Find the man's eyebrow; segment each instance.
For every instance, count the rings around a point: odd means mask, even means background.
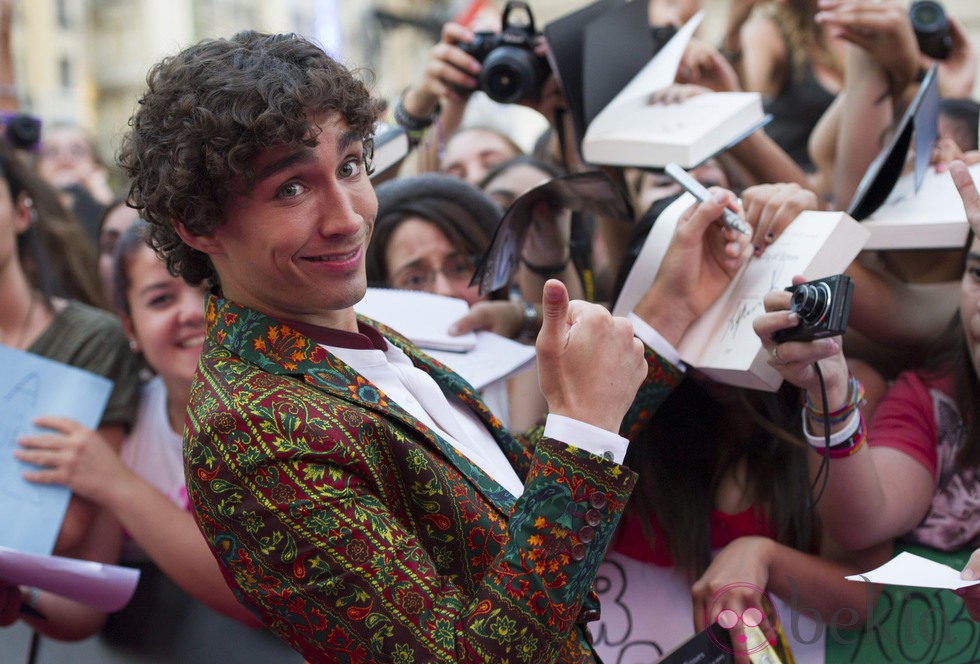
[[[314,157],[313,149],[306,146],[301,146],[296,150],[263,166],[255,175],[255,182],[258,183],[298,163],[312,161]]]
[[[337,150],[338,154],[345,152],[350,146],[356,142],[360,142],[364,139],[358,133],[349,129],[342,132],[338,138],[337,145]]]
[[[972,261],[976,261],[980,262],[980,252],[970,251],[967,256],[967,260],[968,262]]]

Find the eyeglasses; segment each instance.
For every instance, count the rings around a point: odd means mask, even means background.
[[[394,288],[408,290],[432,291],[436,280],[436,275],[440,274],[449,282],[455,285],[469,281],[472,277],[475,265],[475,257],[463,254],[454,254],[447,257],[439,268],[423,264],[411,264],[392,275],[390,282]]]

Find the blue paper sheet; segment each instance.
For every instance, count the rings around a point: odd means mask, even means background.
[[[112,388],[112,381],[99,375],[29,353],[0,346],[0,443],[0,516],[0,545],[25,552],[48,555],[52,552],[70,496],[69,490],[60,486],[31,484],[22,478],[22,474],[33,467],[13,458],[17,437],[41,431],[32,424],[32,419],[40,415],[53,415],[71,418],[90,428],[97,428]]]

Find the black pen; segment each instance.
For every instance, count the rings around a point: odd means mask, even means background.
[[[712,194],[699,182],[676,163],[671,162],[666,165],[665,172],[676,182],[701,202],[709,202],[714,201]],[[722,213],[724,226],[729,229],[734,229],[748,236],[752,235],[751,228],[731,209],[724,207]]]

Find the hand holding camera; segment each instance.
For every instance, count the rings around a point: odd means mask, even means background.
[[[809,396],[814,403],[821,403],[820,387],[814,364],[819,362],[826,383],[828,402],[835,405],[847,397],[849,371],[843,354],[840,336],[846,330],[853,288],[850,278],[842,274],[807,282],[801,277],[794,277],[793,285],[783,290],[771,292],[764,297],[765,313],[753,320],[753,328],[770,354],[769,364],[777,369],[786,380],[809,392]]]
[[[816,20],[823,25],[831,37],[840,38],[857,46],[884,71],[888,79],[893,96],[901,94],[914,79],[919,67],[919,49],[909,16],[907,6],[903,0],[819,0],[820,11],[816,16]]]
[[[400,101],[403,111],[411,118],[423,122],[428,121],[439,112],[440,99],[453,100],[462,103],[476,84],[476,77],[480,70],[480,64],[457,46],[459,42],[473,39],[473,33],[460,24],[450,22],[443,25],[440,41],[431,48],[425,68],[419,81],[406,90]]]
[[[922,67],[927,68],[931,63],[930,59],[937,60],[939,65],[939,79],[941,96],[945,97],[964,98],[971,97],[978,67],[978,55],[963,25],[953,15],[947,14],[940,3],[933,0],[917,0],[909,7],[909,16],[923,60]]]
[[[540,93],[541,88],[550,73],[550,67],[545,57],[537,52],[540,35],[535,28],[534,19],[529,6],[524,2],[512,0],[505,6],[502,17],[502,29],[500,33],[486,32],[476,32],[471,42],[461,41],[457,46],[482,64],[477,80],[477,87],[495,101],[502,103],[515,103],[536,98]],[[524,21],[513,19],[514,10],[522,10],[526,16]]]

